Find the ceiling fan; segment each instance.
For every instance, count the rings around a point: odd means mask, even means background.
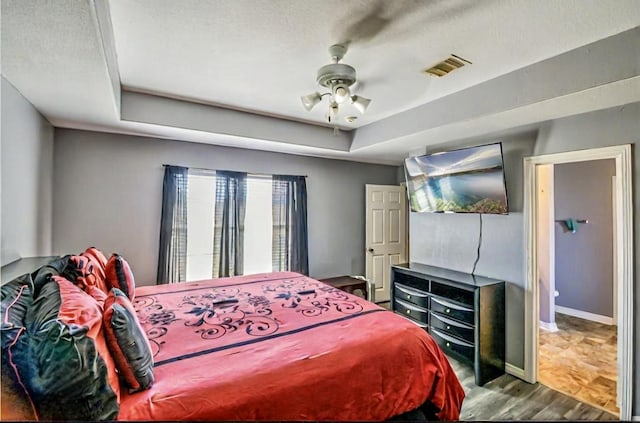
[[[364,113],[368,106],[371,100],[361,96],[352,94],[350,89],[357,80],[355,68],[347,64],[339,63],[347,51],[347,46],[340,44],[334,44],[329,49],[329,53],[333,63],[323,66],[318,70],[316,80],[318,84],[329,89],[331,91],[321,94],[317,92],[302,96],[301,99],[303,105],[307,111],[311,111],[315,105],[321,102],[324,96],[330,96],[329,108],[326,117],[328,123],[335,123],[339,110],[339,105],[347,102],[353,105],[360,113]]]

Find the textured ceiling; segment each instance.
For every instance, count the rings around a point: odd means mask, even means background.
[[[362,85],[354,91],[372,99],[370,107],[362,117],[350,104],[345,106],[340,116],[355,115],[360,117],[352,126],[340,120],[345,127],[358,127],[619,32],[633,26],[634,18],[630,10],[639,2],[610,1],[576,0],[551,1],[457,0],[287,0],[266,1],[246,0],[187,1],[161,0],[111,0],[110,4],[121,80],[124,87],[193,99],[273,115],[323,123],[328,99],[309,112],[302,107],[299,97],[319,89],[315,81],[317,69],[331,61],[327,49],[331,44],[351,41],[343,62],[355,67]],[[421,71],[448,57],[451,52],[474,62],[442,79],[431,78]]]
[[[568,115],[639,101],[638,76],[640,0],[229,0],[2,0],[2,74],[55,126],[162,137],[215,144],[382,163],[397,163],[410,152],[425,145],[495,134]],[[347,41],[350,47],[343,61],[357,68],[359,82],[353,91],[373,100],[364,116],[348,105],[340,114],[360,116],[353,125],[341,120],[342,129],[356,129],[335,134],[324,122],[326,99],[310,113],[303,108],[298,97],[319,89],[315,82],[317,68],[330,62],[328,46]],[[444,78],[431,78],[420,72],[453,53],[474,62]]]

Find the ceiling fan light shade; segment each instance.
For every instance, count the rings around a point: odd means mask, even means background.
[[[334,122],[337,118],[338,113],[339,109],[338,108],[338,104],[334,102],[332,102],[329,107],[326,117],[328,123],[330,123]]]
[[[370,104],[371,100],[358,95],[354,95],[352,96],[351,97],[351,102],[360,113],[363,114],[366,110]]]
[[[303,96],[301,96],[301,100],[303,105],[307,111],[311,111],[315,105],[319,103],[322,99],[321,95],[317,92],[314,92],[314,93]]]
[[[334,101],[340,104],[344,102],[349,98],[351,94],[348,86],[344,84],[338,84],[333,87],[333,97]]]

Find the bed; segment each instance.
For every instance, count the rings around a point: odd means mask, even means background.
[[[133,393],[120,389],[118,420],[170,421],[183,420],[233,421],[244,420],[327,420],[354,421],[395,419],[409,412],[422,411],[422,415],[443,420],[458,420],[464,392],[446,357],[431,337],[422,329],[405,319],[372,303],[306,276],[291,272],[279,272],[166,285],[136,287],[133,307],[151,348],[155,383],[148,389]]]

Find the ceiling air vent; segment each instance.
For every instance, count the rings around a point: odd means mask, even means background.
[[[428,69],[424,70],[424,72],[432,76],[438,77],[442,77],[457,69],[461,68],[467,64],[471,64],[472,62],[458,56],[452,54],[450,57]]]

